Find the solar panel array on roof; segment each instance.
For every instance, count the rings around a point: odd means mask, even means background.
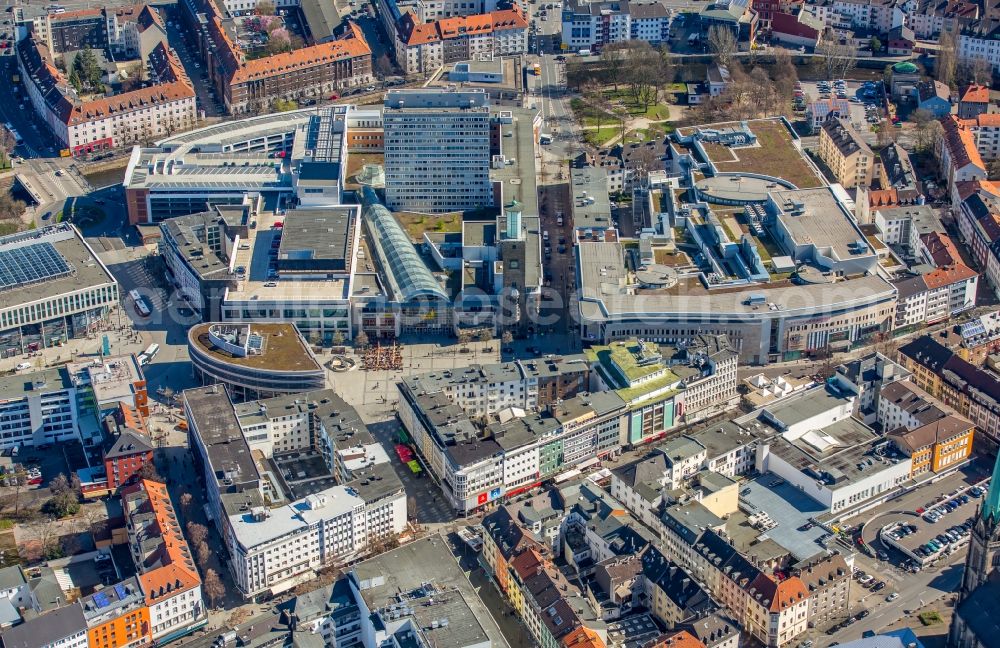
[[[98,608],[103,608],[111,605],[109,600],[104,592],[99,592],[93,595],[93,600],[95,604]]]
[[[51,243],[42,242],[0,251],[0,290],[7,290],[20,286],[45,281],[70,274],[73,270]]]
[[[980,319],[976,319],[961,325],[961,335],[965,338],[973,337],[979,335],[985,334],[987,330]]]
[[[125,599],[128,595],[126,589],[123,585],[119,584],[115,584],[114,589],[117,595],[119,600]]]

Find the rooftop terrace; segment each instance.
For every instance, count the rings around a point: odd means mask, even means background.
[[[218,345],[210,340],[209,329],[219,324],[205,324],[195,325],[189,332],[189,343],[203,353],[224,363],[274,371],[320,371],[321,367],[294,325],[287,323],[275,323],[244,325],[231,325],[227,328],[249,330],[249,336],[254,338],[249,343],[252,348],[247,354],[242,356]],[[242,336],[237,344],[242,344]]]

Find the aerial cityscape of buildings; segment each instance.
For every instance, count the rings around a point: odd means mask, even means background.
[[[66,2],[11,6],[0,26],[0,114],[0,648],[523,648],[1000,648],[1000,106],[997,8],[970,0],[708,0],[185,0],[156,4]]]

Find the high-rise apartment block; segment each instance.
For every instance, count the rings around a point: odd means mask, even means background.
[[[387,206],[394,211],[445,212],[478,208],[493,205],[492,187],[489,175],[491,155],[489,97],[480,89],[459,92],[442,90],[394,91],[388,93],[384,107],[384,135],[386,198]]]

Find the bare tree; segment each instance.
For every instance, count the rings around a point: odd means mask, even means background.
[[[737,50],[737,41],[736,36],[730,28],[720,25],[712,25],[708,31],[708,44],[710,49],[714,56],[717,63],[724,66],[728,66],[732,60]]]
[[[204,525],[191,521],[189,521],[186,526],[189,544],[198,545],[206,542],[208,535],[208,529]]]
[[[956,69],[958,65],[958,45],[956,36],[953,32],[946,30],[941,32],[938,41],[937,55],[935,61],[935,78],[942,83],[950,87],[953,83],[955,78]]]
[[[798,80],[797,68],[793,63],[789,51],[784,48],[776,48],[774,51],[774,57],[775,61],[772,75],[776,91],[781,101],[786,102],[791,101],[794,92],[795,84]]]
[[[394,71],[391,60],[388,55],[383,53],[383,54],[375,59],[373,65],[373,69],[376,75],[383,78],[391,75]]]
[[[599,131],[611,108],[610,104],[605,96],[601,85],[593,79],[584,83],[581,87],[582,101],[591,109],[589,113],[596,122],[597,131]]]
[[[225,595],[226,591],[225,586],[218,574],[214,569],[208,569],[203,580],[202,587],[205,594],[209,599],[211,605],[215,608]]]
[[[979,57],[974,58],[967,58],[959,60],[956,66],[955,78],[956,85],[960,87],[970,84],[989,85],[992,83],[993,71],[992,65],[986,59]]]
[[[159,473],[154,461],[147,461],[142,465],[137,474],[140,479],[144,479],[161,483],[166,483],[166,481]]]
[[[8,479],[14,489],[14,513],[15,517],[19,516],[20,510],[20,502],[19,497],[22,490],[27,484],[28,476],[24,466],[20,464],[15,464],[11,472],[8,472]]]
[[[89,507],[84,509],[82,516],[86,523],[88,530],[93,533],[96,532],[101,525],[106,524],[108,519],[106,510],[101,507]]]
[[[878,124],[878,129],[876,133],[876,146],[881,149],[895,142],[897,138],[897,130],[888,119],[883,118]]]
[[[668,45],[664,43],[661,44],[658,52],[660,59],[658,70],[658,79],[660,87],[660,93],[665,96],[667,95],[669,86],[674,82],[676,75],[676,68],[673,62],[674,58],[671,55]]]
[[[842,78],[855,66],[857,59],[857,51],[853,44],[849,42],[842,43],[834,37],[823,40],[816,48],[815,52],[824,73],[827,79]]]
[[[620,83],[624,82],[629,56],[629,51],[630,45],[627,41],[623,43],[614,43],[606,45],[601,53],[601,60],[605,78],[607,82],[612,83],[616,92]]]
[[[355,347],[361,349],[366,348],[369,344],[369,339],[367,335],[364,331],[359,331],[354,339]]]
[[[5,128],[0,128],[0,165],[5,166],[8,164],[10,153],[16,146],[16,141],[11,133]]]
[[[629,55],[625,77],[632,100],[638,106],[642,106],[644,111],[657,100],[660,85],[663,60],[660,54],[647,43],[633,45],[628,51]]]
[[[993,80],[993,66],[986,58],[979,57],[972,59],[971,68],[971,82],[981,85],[991,85]]]
[[[10,193],[0,193],[0,220],[15,220],[19,221],[26,207],[26,203],[22,201],[14,199]]]
[[[619,135],[623,147],[625,143],[625,138],[628,128],[629,121],[631,116],[628,109],[623,106],[616,106],[613,113],[618,123]]]
[[[69,482],[64,473],[60,473],[50,481],[49,486],[50,491],[54,495],[71,490]]]
[[[935,119],[932,119],[922,123],[918,123],[916,130],[915,151],[922,153],[926,153],[932,151],[943,134],[943,128],[941,122]]]
[[[189,514],[193,501],[193,495],[188,492],[183,492],[180,497],[180,502],[182,509],[186,515]]]
[[[875,337],[874,350],[888,358],[893,359],[896,355],[896,351],[899,345],[899,341],[889,332],[877,333]]]
[[[462,346],[466,346],[472,339],[472,333],[464,329],[460,329],[457,335],[458,341]]]
[[[758,67],[754,67],[749,75],[750,93],[749,98],[754,112],[754,116],[772,114],[777,112],[776,92],[773,84],[765,69]]]
[[[258,0],[258,1],[255,7],[255,13],[258,15],[266,15],[271,16],[275,15],[275,4],[270,0]]]
[[[513,341],[513,337],[512,333],[508,330],[504,330],[501,336],[501,341],[503,345],[510,345]]]
[[[203,570],[207,569],[211,559],[211,550],[206,542],[203,541],[196,544],[195,549],[196,557],[198,564]]]
[[[487,342],[493,339],[493,332],[488,328],[485,327],[478,330],[476,336],[479,342]]]
[[[58,539],[58,528],[57,523],[54,518],[47,516],[33,524],[30,528],[30,537],[37,543],[39,550],[39,554],[35,559],[49,558],[50,559],[56,557],[59,550]]]

